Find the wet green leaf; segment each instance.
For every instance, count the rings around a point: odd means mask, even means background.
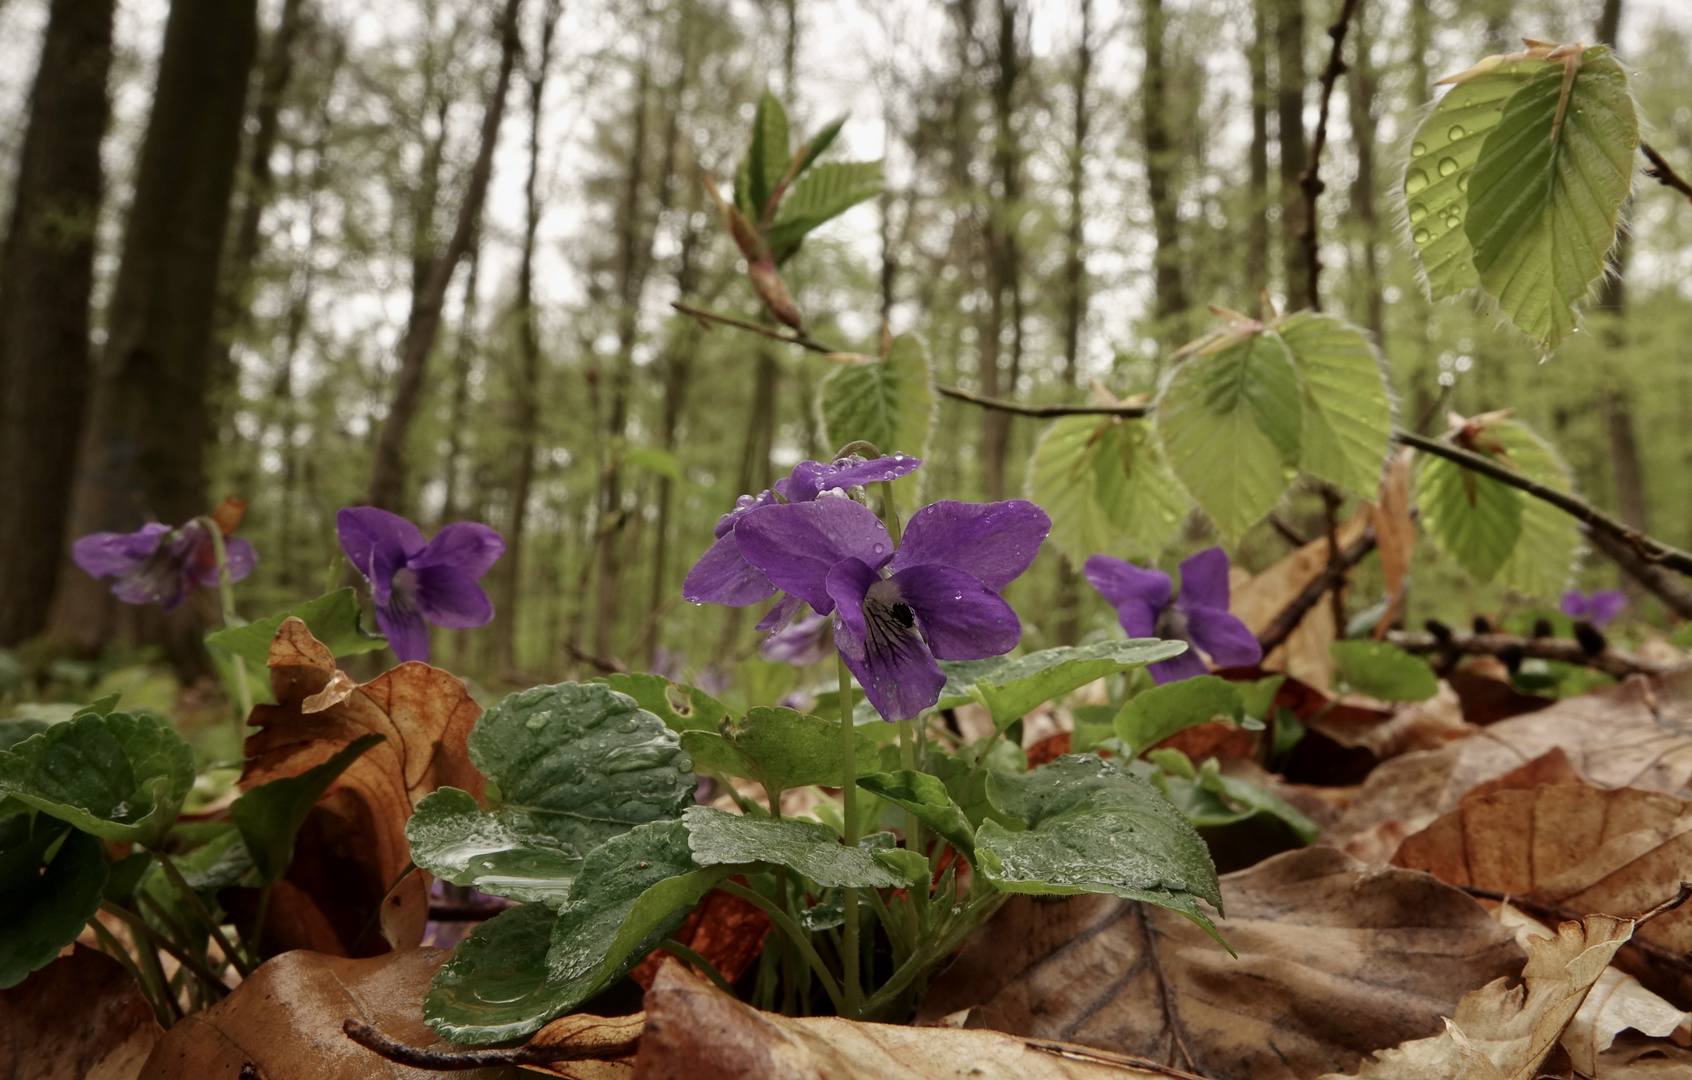
[[[734,716],[729,708],[705,692],[694,687],[674,683],[661,676],[642,673],[619,674],[604,676],[594,680],[634,699],[641,708],[660,717],[670,729],[679,733],[690,730],[717,731],[721,722]]]
[[[342,772],[373,746],[386,740],[384,735],[370,734],[356,739],[326,761],[296,776],[281,778],[245,791],[230,807],[230,814],[240,833],[253,865],[264,881],[273,883],[282,879],[291,863],[297,834],[317,801]]]
[[[386,647],[386,637],[365,632],[360,623],[360,609],[355,590],[344,587],[284,611],[245,625],[218,630],[207,635],[207,642],[231,654],[243,657],[249,665],[249,678],[261,677],[267,666],[271,644],[282,623],[289,617],[296,617],[305,622],[312,635],[338,657],[362,653]]]
[[[18,985],[33,971],[51,962],[64,946],[74,941],[98,909],[108,872],[105,852],[97,839],[45,816],[36,818],[32,826],[29,815],[16,815],[0,821],[0,928],[0,990]]]
[[[1123,641],[1107,641],[1084,646],[1061,646],[1005,660],[993,667],[975,671],[970,695],[980,700],[1001,727],[1015,721],[1047,701],[1054,700],[1100,678],[1179,655],[1186,647],[1184,642],[1153,639],[1135,639]]]
[[[1125,743],[1139,753],[1183,730],[1218,719],[1226,719],[1237,723],[1245,716],[1243,699],[1234,684],[1213,675],[1204,675],[1155,686],[1136,695],[1125,703],[1115,720],[1115,732]]]
[[[907,770],[860,777],[858,786],[907,810],[931,828],[967,858],[973,859],[975,831],[963,811],[951,797],[943,781],[926,773]]]
[[[1386,702],[1411,702],[1428,700],[1438,692],[1438,678],[1426,662],[1388,642],[1360,641],[1336,641],[1329,646],[1335,663],[1337,676],[1352,690]]]
[[[725,774],[755,780],[769,790],[786,790],[809,785],[840,787],[843,781],[841,765],[841,735],[838,723],[785,708],[760,706],[750,709],[743,720],[723,734],[690,730],[682,735],[681,744],[699,766]],[[854,731],[856,776],[875,772],[880,765],[876,741],[862,731]]]
[[[444,1037],[460,1043],[480,1044],[517,1039],[532,1033],[566,1009],[566,992],[547,983],[546,957],[556,913],[543,904],[524,904],[510,909],[477,926],[435,976],[422,1004],[426,1023]]]
[[[693,859],[702,866],[733,865],[761,862],[788,866],[820,886],[893,888],[901,882],[862,849],[843,846],[836,831],[824,824],[796,819],[753,818],[702,806],[689,807],[683,815]]]

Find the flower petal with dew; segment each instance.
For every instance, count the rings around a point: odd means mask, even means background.
[[[104,532],[82,537],[73,544],[72,559],[95,578],[116,578],[111,591],[119,600],[134,604],[158,603],[167,613],[178,608],[193,585],[217,587],[219,579],[214,538],[203,523],[197,519],[176,530],[159,523],[150,523],[133,533]],[[256,564],[256,551],[244,538],[225,539],[226,560],[232,582],[245,578]]]
[[[760,655],[767,661],[789,664],[800,667],[815,663],[827,657],[831,651],[830,618],[813,612],[799,617],[772,634],[760,644]]]
[[[760,507],[745,516],[735,529],[740,549],[746,561],[761,571],[774,588],[800,598],[820,614],[828,614],[835,608],[826,583],[830,570],[845,559],[856,558],[877,571],[893,558],[894,546],[886,528],[872,511],[847,498],[822,498],[817,501]]]
[[[1193,648],[1176,657],[1149,665],[1148,670],[1159,684],[1206,674],[1209,669],[1199,651],[1220,667],[1254,664],[1263,658],[1260,644],[1247,627],[1229,611],[1229,564],[1224,550],[1213,546],[1190,557],[1181,563],[1182,587],[1173,600],[1170,576],[1155,570],[1144,569],[1109,556],[1097,555],[1088,558],[1083,570],[1090,583],[1116,608],[1122,628],[1129,637],[1156,637],[1187,642]]]
[[[837,490],[844,494],[852,487],[894,480],[909,474],[923,463],[920,459],[897,455],[867,460],[855,454],[830,463],[804,461],[795,466],[790,476],[774,485],[775,491],[789,503],[813,501],[824,493]]]
[[[1561,597],[1561,609],[1564,614],[1574,618],[1585,618],[1595,626],[1603,626],[1614,620],[1627,604],[1627,595],[1619,590],[1598,590],[1588,594],[1575,590],[1569,590]]]
[[[400,661],[427,661],[430,655],[429,622],[452,630],[485,626],[494,616],[493,604],[478,582],[504,553],[504,540],[496,530],[478,523],[462,522],[447,526],[426,543],[417,527],[400,516],[372,507],[344,508],[337,513],[337,531],[344,552],[370,584],[376,605],[376,619]]]

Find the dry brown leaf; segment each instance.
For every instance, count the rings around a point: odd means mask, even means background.
[[[729,983],[734,984],[761,954],[765,937],[771,926],[769,916],[765,912],[744,900],[721,890],[713,890],[671,936],[708,960]],[[629,974],[641,987],[649,989],[666,955],[660,950],[651,954]]]
[[[301,830],[290,871],[273,896],[263,942],[272,954],[299,947],[341,955],[369,955],[385,948],[411,948],[420,943],[427,918],[429,879],[417,871],[392,888],[411,863],[404,827],[418,799],[441,786],[459,787],[480,799],[486,782],[469,761],[466,740],[481,711],[459,677],[421,663],[405,663],[364,685],[354,685],[302,621],[291,617],[281,625],[271,647],[270,668],[277,704],[255,706],[249,725],[261,729],[246,740],[247,761],[240,783],[242,789],[301,773],[325,761],[358,737],[374,733],[387,737],[352,764],[321,798]],[[380,918],[373,933],[370,920],[380,906]]]
[[[1588,784],[1562,784],[1527,790],[1505,790],[1463,801],[1458,808],[1405,840],[1392,861],[1396,865],[1425,870],[1451,884],[1521,897],[1577,916],[1598,913],[1629,915],[1647,911],[1675,894],[1682,879],[1692,878],[1692,805],[1665,794],[1632,789],[1604,790]],[[1659,948],[1630,950],[1625,966],[1651,989],[1679,1005],[1692,1004],[1692,971],[1669,960],[1692,951],[1692,912],[1683,906],[1655,918],[1639,930],[1640,944]]]
[[[136,983],[118,961],[99,951],[78,944],[16,986],[0,992],[0,1080],[134,1080],[158,1039],[164,1034]]]
[[[524,1066],[525,1070],[577,1080],[632,1080],[636,1055],[626,1048],[640,1037],[645,1024],[645,1013],[616,1017],[604,1017],[583,1013],[578,1013],[555,1020],[536,1033],[525,1045],[537,1048],[569,1047],[576,1053],[587,1055],[586,1059]]]
[[[1071,1041],[1177,1065],[1219,1080],[1293,1080],[1352,1065],[1372,1049],[1435,1033],[1464,993],[1519,970],[1523,956],[1512,935],[1469,898],[1421,873],[1363,866],[1335,849],[1318,847],[1287,853],[1221,879],[1227,917],[1219,928],[1240,956],[1233,959],[1202,931],[1179,915],[1106,896],[1055,899],[1013,898],[937,980],[922,1003],[919,1020],[932,1023],[968,1009],[968,1025]]]
[[[1618,1036],[1611,1048],[1600,1055],[1595,1076],[1600,1080],[1682,1080],[1692,1074],[1692,1051],[1665,1040],[1625,1031]]]
[[[1405,586],[1416,541],[1416,529],[1411,515],[1410,482],[1413,450],[1405,446],[1395,453],[1388,463],[1380,484],[1377,501],[1368,506],[1374,530],[1385,590],[1389,605],[1377,624],[1374,637],[1381,639],[1394,623],[1402,607]]]
[[[1446,1023],[1446,1032],[1378,1052],[1355,1075],[1362,1080],[1533,1080],[1541,1063],[1558,1044],[1561,1035],[1632,930],[1632,921],[1591,915],[1583,923],[1562,923],[1555,938],[1537,938],[1530,944],[1520,986],[1510,986],[1510,979],[1499,979],[1463,997]],[[1333,1073],[1323,1080],[1349,1080],[1343,1074]]]
[[[1041,1045],[1000,1032],[922,1028],[848,1021],[834,1017],[796,1019],[755,1010],[712,987],[672,960],[663,965],[646,999],[646,1025],[634,1071],[635,1080],[721,1080],[745,1078],[764,1080],[839,1080],[858,1076],[889,1080],[941,1080],[964,1077],[999,1080],[1161,1080],[1167,1074],[1146,1070],[1086,1048]]]
[[[390,1063],[346,1037],[341,1026],[349,1018],[368,1023],[399,1042],[423,1048],[451,1048],[422,1021],[421,1000],[433,975],[450,954],[440,949],[413,949],[360,960],[302,951],[290,952],[268,961],[216,1006],[178,1022],[157,1044],[140,1074],[140,1080],[234,1080],[244,1062],[252,1062],[263,1080],[421,1080],[441,1074]],[[454,1075],[488,1079],[521,1075],[511,1069],[481,1069]]]
[[[1312,582],[1326,569],[1330,549],[1325,536],[1301,547],[1231,591],[1230,611],[1258,635]],[[1328,648],[1337,635],[1330,604],[1317,603],[1282,644],[1261,662],[1265,669],[1285,671],[1320,688],[1332,685],[1333,666]],[[1369,523],[1368,510],[1362,509],[1336,531],[1340,547],[1348,547],[1362,536]]]

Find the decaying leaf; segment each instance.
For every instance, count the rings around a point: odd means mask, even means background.
[[[572,1014],[554,1021],[535,1034],[525,1045],[537,1049],[568,1048],[582,1060],[563,1060],[524,1067],[530,1071],[565,1077],[569,1080],[632,1080],[637,1053],[628,1050],[630,1043],[638,1040],[645,1026],[645,1016],[643,1012],[619,1017],[603,1017],[585,1013]]]
[[[417,1080],[441,1075],[389,1062],[347,1038],[341,1025],[350,1017],[371,1025],[397,1041],[421,1048],[452,1049],[423,1022],[420,1003],[429,981],[449,953],[439,949],[411,949],[366,959],[348,959],[301,950],[270,959],[220,1003],[178,1022],[157,1044],[139,1075],[141,1080],[210,1080],[237,1077],[244,1063],[251,1062],[264,1080]],[[488,1079],[521,1075],[510,1069],[481,1069],[454,1075]]]
[[[756,961],[762,950],[764,939],[771,925],[769,917],[760,909],[734,895],[714,889],[670,937],[703,956],[732,984]],[[642,988],[649,988],[667,954],[660,951],[651,954],[629,974]]]
[[[1382,638],[1400,613],[1416,538],[1416,530],[1411,514],[1410,478],[1414,450],[1406,447],[1398,450],[1390,459],[1380,483],[1377,500],[1369,508],[1377,546],[1388,607],[1378,621],[1374,635],[1377,640]]]
[[[1243,583],[1232,587],[1229,609],[1255,634],[1261,634],[1295,598],[1325,570],[1329,557],[1328,541],[1325,537],[1306,544]],[[1270,670],[1282,670],[1319,688],[1332,684],[1333,662],[1327,647],[1337,638],[1331,605],[1321,602],[1313,607],[1283,644],[1263,659],[1262,666]],[[1362,536],[1370,521],[1365,509],[1337,529],[1337,541],[1343,549]]]
[[[0,993],[0,1079],[21,1080],[133,1080],[163,1032],[133,978],[113,957],[79,944],[73,950],[31,974],[23,983]]]
[[[1369,869],[1335,849],[1318,847],[1287,853],[1221,879],[1227,917],[1219,928],[1240,957],[1232,959],[1200,930],[1177,916],[1100,895],[1049,901],[1015,897],[934,983],[922,1005],[918,1021],[934,1023],[961,1012],[967,1026],[1070,1041],[1167,1063],[1219,1080],[1302,1080],[1323,1071],[1346,1068],[1372,1049],[1435,1033],[1464,993],[1518,970],[1522,955],[1511,934],[1466,896],[1422,874],[1392,869]]]
[[[1379,1052],[1356,1073],[1358,1080],[1534,1080],[1539,1066],[1553,1048],[1616,952],[1632,933],[1632,921],[1590,915],[1583,923],[1563,923],[1554,939],[1535,938],[1530,944],[1520,986],[1503,977],[1463,997],[1442,1034],[1416,1040]],[[1343,1074],[1333,1073],[1322,1080],[1346,1080]]]
[[[420,871],[394,886],[411,862],[404,827],[418,799],[441,786],[454,786],[481,798],[485,780],[470,763],[465,740],[481,711],[459,677],[421,663],[405,663],[368,683],[355,686],[300,620],[290,618],[281,625],[271,648],[270,670],[277,704],[256,706],[248,725],[261,729],[246,740],[247,762],[239,785],[244,789],[302,772],[325,761],[360,736],[377,733],[387,738],[352,764],[321,798],[299,833],[292,867],[273,897],[263,940],[268,953],[303,947],[338,955],[369,955],[386,947],[409,948],[420,943],[427,916],[427,879]],[[373,931],[370,920],[380,905],[380,919]]]
[[[646,999],[646,1025],[634,1074],[642,1080],[725,1080],[752,1076],[764,1080],[817,1080],[871,1076],[891,1080],[944,1080],[968,1078],[1035,1080],[1151,1080],[1168,1074],[1141,1069],[1115,1055],[1097,1053],[1081,1046],[1056,1046],[992,1031],[928,1029],[847,1021],[836,1017],[796,1019],[758,1011],[729,997],[672,961],[663,965]]]
[[[1675,894],[1682,879],[1692,875],[1692,805],[1663,793],[1629,789],[1605,790],[1585,783],[1548,785],[1531,790],[1503,790],[1464,800],[1457,808],[1405,840],[1392,860],[1395,865],[1426,870],[1448,883],[1529,899],[1575,916],[1602,913],[1629,915],[1648,910]],[[1692,969],[1671,960],[1692,951],[1692,912],[1683,906],[1657,917],[1640,929],[1639,943],[1659,948],[1630,950],[1626,966],[1654,991],[1683,1006],[1692,1003]]]

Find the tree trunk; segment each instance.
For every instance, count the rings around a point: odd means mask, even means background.
[[[1384,306],[1380,276],[1379,229],[1375,183],[1375,101],[1377,81],[1371,58],[1372,25],[1379,23],[1371,7],[1363,7],[1355,17],[1353,32],[1354,57],[1346,78],[1351,129],[1356,159],[1356,173],[1351,186],[1351,208],[1356,217],[1359,232],[1361,280],[1365,324],[1379,344],[1384,345]]]
[[[1149,200],[1151,204],[1155,237],[1154,272],[1154,328],[1164,356],[1188,339],[1182,321],[1187,305],[1182,276],[1175,170],[1177,153],[1173,148],[1168,125],[1169,108],[1164,57],[1165,15],[1162,0],[1142,0],[1145,65],[1141,98]]]
[[[107,339],[94,390],[71,529],[73,537],[102,530],[131,531],[151,517],[178,526],[208,509],[203,462],[208,433],[207,383],[219,269],[238,157],[248,78],[257,39],[255,0],[173,0],[167,21],[154,100],[138,161],[119,268],[107,314]],[[91,647],[110,640],[116,621],[105,586],[78,572],[63,579],[53,619],[55,629]],[[171,655],[187,670],[204,665],[192,608],[171,621]]]
[[[1017,88],[1022,72],[1018,25],[1023,14],[1018,0],[999,0],[995,76],[991,94],[995,122],[992,170],[998,188],[991,198],[987,238],[989,253],[989,333],[982,350],[982,386],[984,395],[1015,398],[1020,373],[1023,333],[1020,251],[1016,228],[1021,212],[1023,162],[1015,115]],[[983,489],[988,501],[1004,498],[1011,415],[995,409],[983,411]],[[1008,308],[1010,328],[1008,370],[1001,371]]]
[[[518,15],[522,0],[507,0],[500,23],[501,53],[495,84],[484,113],[478,151],[451,238],[438,258],[432,261],[424,287],[415,293],[401,350],[401,365],[393,400],[378,440],[367,499],[368,504],[398,513],[404,510],[407,493],[406,441],[421,401],[427,373],[427,364],[439,327],[446,292],[457,266],[468,251],[486,194],[506,98],[519,46]]]
[[[1306,211],[1299,180],[1306,163],[1307,151],[1303,112],[1306,77],[1304,62],[1305,30],[1304,0],[1272,0],[1275,4],[1275,34],[1277,53],[1276,92],[1278,126],[1283,278],[1284,276],[1287,311],[1295,311],[1311,306],[1300,236]]]
[[[1081,336],[1087,306],[1084,247],[1085,150],[1091,119],[1088,98],[1092,59],[1092,0],[1080,0],[1080,26],[1073,86],[1072,142],[1069,155],[1068,204],[1065,244],[1063,333],[1065,388],[1072,391],[1078,384]]]
[[[113,0],[54,0],[50,9],[15,186],[11,218],[0,255],[0,462],[0,551],[0,645],[14,645],[40,632],[45,627],[60,566],[80,432],[91,378],[89,316],[97,222],[103,186],[100,146],[109,114],[107,80],[112,61]]]
[[[1253,38],[1248,50],[1251,93],[1251,139],[1249,151],[1249,220],[1247,234],[1246,275],[1247,311],[1256,311],[1259,291],[1269,284],[1268,159],[1269,132],[1268,123],[1270,94],[1268,80],[1268,59],[1271,34],[1268,15],[1269,0],[1253,0]]]

